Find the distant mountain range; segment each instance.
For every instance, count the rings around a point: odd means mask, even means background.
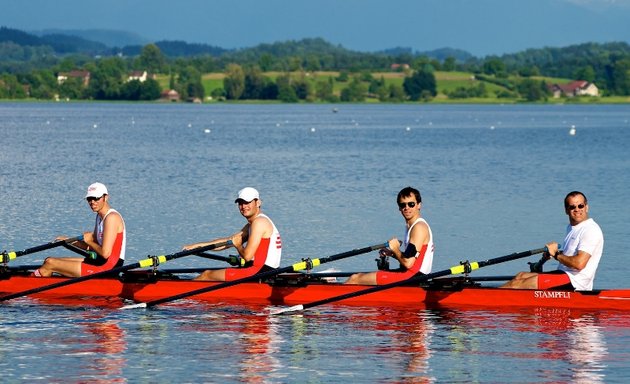
[[[117,47],[122,47],[130,45],[143,45],[152,42],[148,39],[135,33],[120,31],[100,29],[80,30],[45,29],[40,31],[30,31],[29,33],[42,37],[48,35],[65,35],[74,36],[86,40],[101,43],[110,48]]]
[[[152,41],[137,34],[127,32],[107,30],[71,30],[51,29],[29,32],[0,26],[0,43],[9,42],[22,46],[49,46],[58,54],[65,54],[78,53],[90,55],[110,55],[120,53],[129,56],[138,55],[141,51],[142,47]],[[206,44],[193,44],[182,41],[156,41],[155,43],[166,56],[173,57],[180,57],[204,55],[220,56],[235,51]],[[406,55],[419,56],[427,56],[439,60],[443,60],[448,57],[453,57],[459,61],[465,61],[475,56],[465,51],[451,48],[443,48],[430,51],[420,52],[404,47],[394,48],[372,53],[394,56]],[[341,47],[325,42],[321,39],[303,39],[304,42],[315,42],[319,44],[311,44],[311,48],[322,48],[327,51],[334,50],[351,51]],[[272,44],[261,44],[251,49],[270,52],[281,50],[286,43],[279,42]],[[296,42],[288,42],[292,45]]]

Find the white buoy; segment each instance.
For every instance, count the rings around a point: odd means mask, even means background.
[[[407,126],[406,129],[406,131],[410,131],[411,129],[411,127]]]
[[[190,122],[188,125],[189,128],[193,126],[192,125]]]
[[[204,131],[205,133],[209,133],[212,131],[209,129],[205,129]]]
[[[490,126],[490,129],[493,130],[495,129],[495,126],[491,125],[493,126]]]
[[[574,136],[576,134],[576,130],[575,125],[572,125],[569,131],[569,135]]]
[[[313,127],[311,127],[310,132],[314,132],[317,130]]]
[[[93,127],[93,128],[97,128],[98,126],[98,124],[94,124]]]

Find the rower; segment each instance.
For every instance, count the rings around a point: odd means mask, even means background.
[[[219,281],[231,281],[254,275],[261,272],[278,268],[281,260],[282,243],[279,232],[269,217],[262,213],[261,207],[262,203],[258,191],[251,187],[245,187],[238,192],[235,202],[242,216],[247,220],[247,224],[234,234],[228,237],[185,245],[183,250],[191,250],[196,248],[230,240],[230,245],[219,247],[215,250],[221,250],[233,247],[238,251],[240,259],[239,266],[234,268],[206,270],[194,279],[196,280]]]
[[[505,284],[500,288],[543,289],[571,289],[589,291],[593,289],[593,282],[599,262],[603,252],[604,238],[600,227],[588,214],[589,210],[588,201],[585,195],[578,191],[572,191],[565,196],[564,203],[564,209],[570,221],[561,251],[557,242],[546,243],[548,251],[543,255],[548,259],[552,258],[558,261],[558,270],[549,273],[535,272],[520,272],[510,281]]]

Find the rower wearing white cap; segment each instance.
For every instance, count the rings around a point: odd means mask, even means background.
[[[95,226],[93,231],[83,233],[83,240],[72,243],[72,245],[87,251],[88,257],[48,257],[40,268],[34,271],[33,276],[47,277],[55,273],[70,277],[76,277],[88,275],[122,266],[124,262],[126,245],[126,232],[124,220],[118,212],[110,207],[108,190],[103,183],[93,183],[88,188],[85,198],[92,211],[96,213],[96,219]],[[68,236],[58,236],[56,240],[66,240]]]
[[[257,190],[251,187],[247,187],[240,190],[235,201],[242,216],[247,220],[247,224],[236,233],[228,237],[216,239],[208,242],[202,242],[186,245],[182,249],[188,250],[231,240],[233,245],[216,248],[218,250],[234,247],[239,254],[239,266],[234,268],[205,270],[195,280],[224,281],[231,281],[254,275],[254,274],[279,267],[281,258],[282,245],[279,232],[269,217],[262,213],[260,196]]]

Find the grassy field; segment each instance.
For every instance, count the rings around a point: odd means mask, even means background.
[[[479,85],[479,80],[475,80],[473,73],[459,72],[443,72],[435,71],[438,95],[431,101],[438,103],[512,103],[520,101],[512,98],[497,98],[495,93],[507,90],[500,85],[484,82],[488,97],[480,98],[450,99],[446,96],[446,92],[451,92],[460,87],[469,88]],[[316,72],[302,74],[295,73],[294,76],[305,76],[305,79],[311,83],[313,90],[317,82],[328,81],[332,77],[334,81],[333,92],[338,96],[348,83],[335,80],[339,77],[339,72]],[[555,99],[551,98],[546,102],[553,103],[630,103],[630,97],[583,97],[571,99]],[[222,88],[225,75],[221,73],[207,73],[202,76],[202,82],[207,97],[211,94],[214,89]],[[402,86],[406,73],[398,72],[371,73],[373,78],[379,80],[384,79],[386,86],[393,84]],[[570,79],[540,77],[533,77],[537,80],[544,80],[551,84],[556,83],[569,83]],[[158,75],[157,80],[163,89],[167,89],[169,85],[169,75]],[[277,72],[267,72],[263,75],[274,81],[283,73]],[[368,98],[365,102],[378,102],[377,99]]]

